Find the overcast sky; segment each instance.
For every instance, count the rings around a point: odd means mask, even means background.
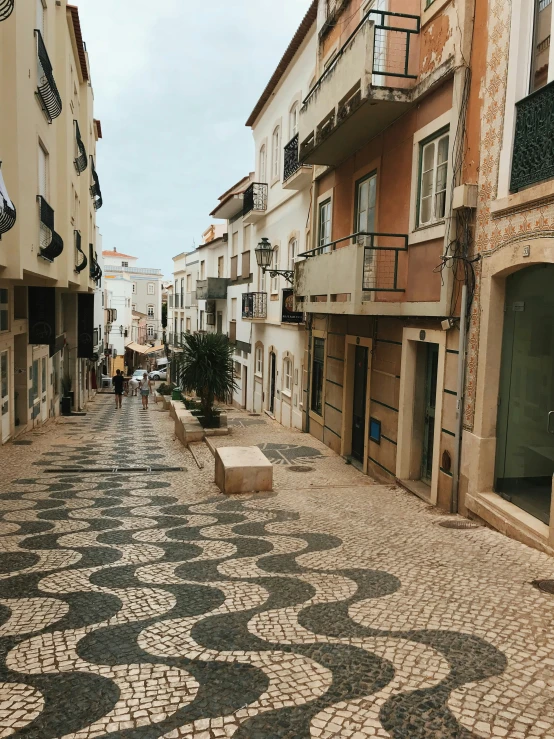
[[[255,167],[251,130],[244,125],[308,7],[309,0],[110,0],[78,0],[83,36],[88,49],[95,97],[95,116],[102,121],[103,137],[97,148],[97,167],[105,206],[97,213],[104,249],[114,249],[140,257],[140,266],[160,267],[167,278],[172,270],[172,256],[191,249],[210,222],[209,213],[216,206],[218,196]]]

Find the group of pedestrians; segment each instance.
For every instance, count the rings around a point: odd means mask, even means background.
[[[148,409],[148,405],[149,397],[152,392],[154,385],[148,376],[145,371],[141,380],[134,378],[128,382],[128,387],[132,395],[136,395],[137,391],[140,391],[143,409]],[[125,378],[122,372],[118,369],[115,376],[111,379],[114,388],[116,409],[122,407],[122,398],[125,391]]]

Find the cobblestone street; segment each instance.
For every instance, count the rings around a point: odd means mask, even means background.
[[[1,449],[0,548],[0,736],[47,738],[132,737],[274,739],[391,737],[398,739],[497,737],[554,737],[554,596],[538,591],[531,581],[554,577],[554,560],[482,526],[456,530],[443,525],[455,517],[441,515],[413,496],[393,486],[374,483],[308,435],[284,429],[268,418],[230,411],[231,436],[216,438],[217,445],[259,445],[275,466],[275,494],[226,498],[213,485],[213,457],[205,444],[194,445],[195,458],[174,439],[172,419],[158,405],[142,412],[139,398],[124,398],[123,410],[115,410],[112,396],[98,395],[86,416],[62,419]],[[151,472],[120,471],[115,468],[151,467]]]

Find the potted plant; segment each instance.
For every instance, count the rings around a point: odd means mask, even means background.
[[[234,378],[232,361],[233,349],[225,335],[213,333],[204,334],[187,334],[183,336],[182,352],[178,355],[176,371],[181,388],[188,392],[192,393],[200,399],[200,406],[201,414],[198,419],[204,427],[209,428],[217,427],[219,423],[219,413],[214,407],[215,399],[228,397],[238,387]]]
[[[61,411],[63,415],[70,415],[71,413],[73,403],[72,380],[69,374],[65,374],[62,378],[61,384],[62,386]]]

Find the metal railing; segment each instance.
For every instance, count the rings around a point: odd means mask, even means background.
[[[185,294],[185,303],[183,307],[188,308],[194,307],[198,305],[197,291],[193,291]]]
[[[86,254],[83,251],[81,247],[81,234],[79,230],[74,230],[75,250],[76,250],[75,259],[75,272],[80,273],[87,267],[88,261]]]
[[[89,275],[91,279],[95,281],[97,285],[100,281],[103,273],[97,261],[97,256],[93,244],[89,244]],[[112,319],[116,321],[116,318]]]
[[[329,253],[341,248],[338,244],[356,244],[364,249],[362,284],[362,290],[370,292],[404,292],[405,288],[398,287],[398,276],[399,254],[408,252],[408,235],[371,232],[357,232],[348,236],[341,238],[300,254],[299,257],[310,258]],[[398,245],[392,244],[396,241]]]
[[[162,275],[162,270],[158,269],[150,268],[126,267],[119,265],[106,265],[107,271],[121,273],[125,272],[157,276]]]
[[[355,37],[372,16],[379,17],[374,23],[373,74],[400,78],[417,79],[417,74],[409,74],[410,39],[412,35],[420,33],[420,17],[415,15],[391,12],[374,9],[370,9],[337,53],[334,59],[315,83],[303,101],[303,105],[307,104],[326,78],[333,72],[342,56],[349,47]],[[414,27],[404,27],[397,25],[389,25],[389,19],[405,19],[407,23],[412,22]]]
[[[37,41],[38,76],[37,91],[44,112],[50,123],[62,113],[62,101],[54,79],[52,66],[40,30],[35,29],[35,33]]]
[[[303,165],[299,159],[299,134],[297,133],[284,148],[284,168],[283,181],[287,180],[298,171],[301,166],[312,166],[310,165]]]
[[[242,296],[242,318],[246,320],[259,319],[263,319],[267,318],[267,292],[253,292],[251,293],[244,293]]]
[[[74,160],[74,165],[76,170],[79,175],[86,170],[88,163],[87,153],[83,142],[81,136],[78,121],[74,119],[75,134],[75,138],[78,154]]]
[[[244,193],[243,204],[243,216],[244,216],[253,211],[264,212],[267,208],[268,186],[266,183],[252,183]]]
[[[554,178],[554,150],[551,145],[554,138],[554,81],[533,93],[516,104],[516,120],[513,150],[510,189],[514,193],[520,189],[548,179]]]
[[[54,229],[54,210],[42,196],[38,196],[40,212],[40,248],[39,255],[48,261],[52,261],[62,253],[64,245],[61,237]]]
[[[93,177],[93,184],[90,188],[91,196],[93,200],[93,205],[95,210],[98,210],[102,207],[103,203],[99,180],[95,167],[94,159],[93,159],[92,155],[90,156],[92,179]]]
[[[0,190],[0,240],[2,235],[10,230],[15,224],[17,215],[15,207],[12,202],[5,199]],[[0,181],[4,182],[2,176],[0,171]],[[1,168],[1,161],[0,166]]]
[[[14,9],[14,0],[0,0],[0,22],[6,20],[10,16]]]

